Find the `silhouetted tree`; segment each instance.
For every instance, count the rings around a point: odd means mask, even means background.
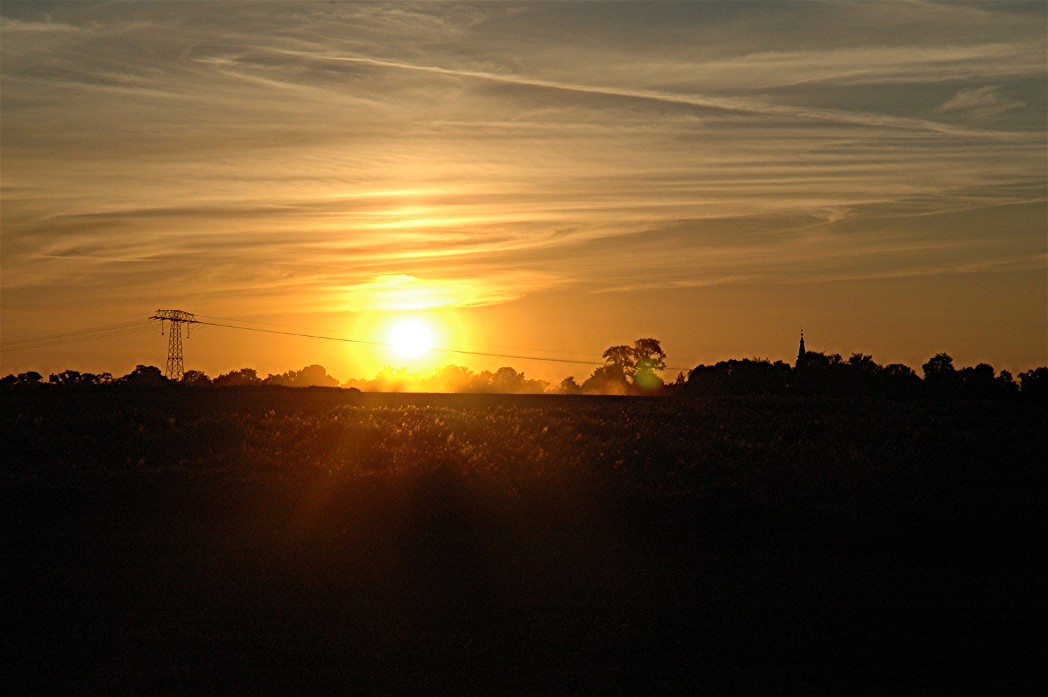
[[[118,379],[118,382],[135,386],[154,386],[166,384],[168,381],[159,368],[152,366],[146,366],[140,364],[130,373]]]
[[[649,392],[662,387],[663,383],[659,373],[665,369],[665,354],[658,340],[653,338],[636,339],[633,346],[619,345],[610,347],[603,352],[605,365],[598,367],[590,378],[582,384],[582,391],[615,394],[623,394],[629,391]]]
[[[35,371],[28,371],[16,375],[10,374],[0,379],[0,386],[23,389],[42,385],[42,375]]]
[[[1010,397],[1019,394],[1019,385],[1009,371],[1005,370],[1001,370],[996,380],[997,384],[997,391],[1000,396]]]
[[[213,385],[217,387],[238,386],[258,386],[262,384],[262,380],[257,376],[257,372],[253,369],[247,368],[243,368],[239,370],[220,375],[213,380]]]
[[[483,391],[510,394],[535,394],[545,392],[549,385],[544,381],[527,379],[524,373],[518,373],[513,367],[501,367],[493,374],[485,372],[478,376],[476,382],[478,386],[477,391]]]
[[[817,394],[824,395],[845,393],[846,377],[845,372],[847,365],[839,354],[829,354],[813,351],[805,351],[804,361],[799,361],[793,375],[791,386],[793,391],[803,394]]]
[[[934,392],[941,394],[953,392],[956,382],[956,372],[951,355],[944,353],[939,353],[928,360],[922,367],[926,386]]]
[[[779,394],[785,392],[792,370],[789,365],[779,361],[772,363],[766,359],[737,359],[719,362],[713,366],[701,365],[690,371],[687,382],[687,393],[699,396],[759,395]]]
[[[888,364],[881,369],[881,374],[887,378],[893,380],[911,381],[915,380],[919,383],[920,379],[912,368],[903,364]]]
[[[847,364],[851,369],[870,373],[875,373],[880,370],[880,366],[874,362],[871,355],[857,353],[853,353],[848,359]]]
[[[1048,367],[1039,367],[1019,374],[1020,394],[1024,399],[1048,400]]]
[[[651,338],[643,338],[635,341],[633,347],[634,369],[632,380],[634,385],[643,390],[652,390],[662,387],[663,383],[660,374],[666,367],[666,355],[657,339]]]
[[[852,396],[880,396],[883,392],[881,381],[881,366],[874,361],[872,355],[859,353],[853,353],[846,362],[841,365],[841,373],[837,386],[839,393]]]
[[[493,390],[500,393],[516,393],[521,391],[525,383],[525,378],[523,374],[518,372],[511,367],[500,367],[492,377],[491,384]]]
[[[911,397],[917,395],[923,386],[921,379],[912,368],[903,364],[890,364],[883,367],[880,372],[880,386],[888,396],[901,397]]]
[[[289,371],[280,375],[269,375],[263,382],[268,385],[280,385],[294,387],[308,387],[312,386],[335,387],[339,384],[338,380],[328,375],[324,367],[316,364],[312,364],[298,371]]]
[[[577,382],[573,376],[568,376],[560,382],[556,390],[559,394],[576,394],[581,391],[581,387]]]
[[[602,356],[606,365],[616,368],[627,378],[631,378],[635,367],[635,361],[634,352],[631,347],[623,345],[609,347],[605,350]]]
[[[965,367],[955,373],[960,393],[965,397],[981,399],[991,398],[998,395],[998,391],[1000,386],[996,378],[996,372],[993,367],[985,363],[980,363],[973,367]]]
[[[37,384],[41,382],[43,377],[41,374],[35,371],[28,371],[17,375],[17,383],[22,384]]]
[[[581,385],[581,390],[588,393],[607,394],[625,394],[629,389],[629,383],[621,365],[617,364],[607,364],[594,370],[593,374]]]
[[[843,362],[840,354],[828,354],[812,351],[806,351],[805,358],[808,367],[833,367],[840,366]]]
[[[385,366],[371,380],[349,380],[343,383],[343,387],[354,387],[370,392],[402,392],[414,389],[416,381],[408,374],[406,369],[402,367]]]
[[[211,378],[201,371],[197,370],[190,370],[184,372],[182,379],[180,381],[181,384],[192,386],[210,386],[212,382]]]
[[[89,373],[83,373],[73,370],[66,370],[59,374],[51,374],[49,377],[49,383],[60,385],[64,387],[85,387],[112,383],[113,379],[111,374],[107,372],[99,374]]]
[[[939,379],[945,377],[953,377],[956,372],[952,358],[949,354],[943,353],[938,353],[927,361],[922,367],[925,381]]]
[[[431,376],[420,381],[420,389],[429,392],[469,392],[476,377],[474,373],[465,367],[452,364],[448,364],[440,368]]]
[[[61,373],[56,374],[52,373],[49,377],[49,383],[65,386],[71,386],[85,383],[85,376],[78,371],[72,370],[66,370]]]

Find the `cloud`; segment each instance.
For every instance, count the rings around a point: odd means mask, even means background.
[[[520,86],[606,97],[612,97],[754,115],[780,117],[802,120],[812,120],[873,127],[924,131],[961,136],[989,134],[926,119],[874,113],[778,104],[752,98],[727,97],[696,94],[674,93],[658,90],[564,82],[518,75],[426,65],[417,65],[368,57],[326,56],[326,60],[367,65],[378,67],[495,82]]]
[[[212,292],[243,292],[264,305],[298,292],[331,307],[387,307],[411,301],[477,305],[506,302],[552,285],[588,290],[784,278],[796,270],[831,275],[862,264],[887,272],[908,254],[930,255],[945,268],[998,251],[965,237],[926,240],[927,231],[888,220],[901,207],[924,214],[1044,198],[1044,20],[989,9],[919,4],[590,4],[490,5],[227,4],[201,4],[55,6],[53,16],[4,17],[2,75],[4,286],[37,289],[118,282],[131,290],[175,282]],[[876,231],[839,240],[826,231],[862,213]],[[1026,222],[994,233],[1011,241],[1042,234]]]
[[[1002,98],[997,93],[997,88],[989,86],[974,88],[966,88],[959,91],[952,97],[936,109],[940,112],[967,112],[980,119],[990,118],[1007,111],[1024,107],[1026,102],[1018,100]]]
[[[341,295],[344,308],[356,311],[394,311],[421,310],[451,307],[474,307],[508,302],[540,288],[548,289],[558,284],[552,275],[532,272],[499,272],[494,274],[487,274],[482,278],[436,279],[419,278],[406,274],[385,274],[340,290],[337,294]]]
[[[25,21],[14,18],[0,17],[0,25],[4,32],[17,33],[32,33],[75,32],[81,31],[81,28],[72,24],[49,21]]]

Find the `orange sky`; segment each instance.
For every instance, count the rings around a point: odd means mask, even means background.
[[[603,348],[649,335],[661,339],[673,368],[751,356],[792,360],[802,326],[812,351],[872,353],[877,362],[919,365],[944,350],[961,366],[983,361],[1016,372],[1048,363],[1048,264],[1046,66],[1048,28],[1043,3],[594,3],[363,5],[348,3],[5,3],[0,8],[0,245],[1,373],[73,369],[124,374],[140,363],[164,366],[167,342],[145,319],[160,307],[261,327],[383,342],[395,318],[411,314],[430,319],[437,345],[451,350],[599,361]],[[212,374],[250,366],[265,375],[320,362],[337,378],[368,377],[397,358],[383,348],[200,326],[185,343],[186,366]],[[533,378],[587,377],[592,366],[433,353],[416,368],[453,361],[479,371],[510,364]],[[137,319],[130,333],[98,338],[80,331]]]

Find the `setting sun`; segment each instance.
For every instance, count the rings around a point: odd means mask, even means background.
[[[414,358],[426,353],[432,346],[432,333],[426,324],[418,320],[405,320],[396,324],[391,331],[389,337],[389,343],[395,352],[403,357]]]

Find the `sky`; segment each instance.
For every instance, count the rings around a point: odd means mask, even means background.
[[[1044,2],[692,2],[599,3],[3,2],[0,18],[0,374],[71,369],[124,375],[138,364],[165,365],[169,340],[149,317],[158,309],[182,309],[210,322],[379,343],[402,317],[427,322],[436,347],[408,367],[419,371],[452,362],[478,371],[508,365],[542,380],[589,376],[605,348],[646,336],[661,340],[671,371],[737,357],[793,361],[802,328],[808,349],[913,366],[946,351],[959,367],[984,362],[1016,373],[1048,363],[1048,5]],[[197,325],[184,343],[185,367],[215,374],[249,366],[265,376],[319,362],[339,379],[365,378],[404,361],[384,346]]]

